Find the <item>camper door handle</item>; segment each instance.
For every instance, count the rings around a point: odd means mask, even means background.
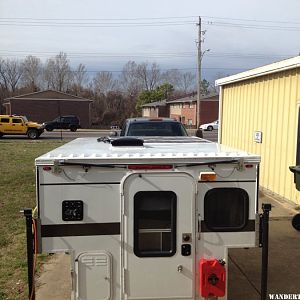
[[[182,272],[183,268],[183,266],[182,265],[178,265],[177,268],[177,270],[180,274]]]
[[[199,213],[198,217],[197,232],[197,237],[199,241],[201,238],[201,217]]]

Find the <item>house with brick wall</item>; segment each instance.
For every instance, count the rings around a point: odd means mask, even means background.
[[[179,121],[186,126],[193,128],[197,127],[196,126],[197,99],[197,95],[192,95],[190,96],[181,98],[169,101],[163,100],[164,101],[150,103],[143,105],[143,117],[169,117],[175,119]],[[218,119],[219,101],[219,95],[213,95],[211,96],[203,96],[200,100],[200,124],[207,123],[214,121]]]
[[[30,120],[36,121],[41,123],[43,122],[52,120],[61,115],[75,115],[79,117],[82,128],[89,128],[91,125],[91,106],[92,100],[83,98],[65,93],[52,90],[47,90],[23,95],[11,97],[4,100],[5,114],[25,115]]]
[[[165,104],[167,103],[166,100],[161,100],[163,101],[158,101],[146,104],[142,106],[142,113],[143,117],[157,118],[158,117],[169,117],[169,106]]]

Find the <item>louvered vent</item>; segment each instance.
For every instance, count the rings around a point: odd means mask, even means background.
[[[103,255],[93,256],[84,255],[86,256],[81,259],[81,263],[87,266],[107,266],[108,261],[107,260],[107,256]]]

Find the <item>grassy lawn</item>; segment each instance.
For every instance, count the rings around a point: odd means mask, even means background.
[[[0,143],[0,238],[0,300],[7,299],[27,299],[27,269],[26,248],[25,225],[25,219],[19,211],[26,207],[35,207],[35,174],[34,159],[42,154],[47,152],[63,144],[57,141],[40,141],[12,140],[6,141],[2,140]]]

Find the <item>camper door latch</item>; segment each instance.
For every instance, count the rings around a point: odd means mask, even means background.
[[[53,166],[53,172],[54,174],[58,174],[62,172],[62,167],[61,169],[62,162],[60,161],[55,160]]]
[[[238,166],[236,168],[237,171],[241,171],[240,172],[245,170],[244,160],[242,157],[238,162]]]
[[[182,239],[183,243],[187,243],[192,242],[192,234],[190,233],[183,233],[182,235]]]

